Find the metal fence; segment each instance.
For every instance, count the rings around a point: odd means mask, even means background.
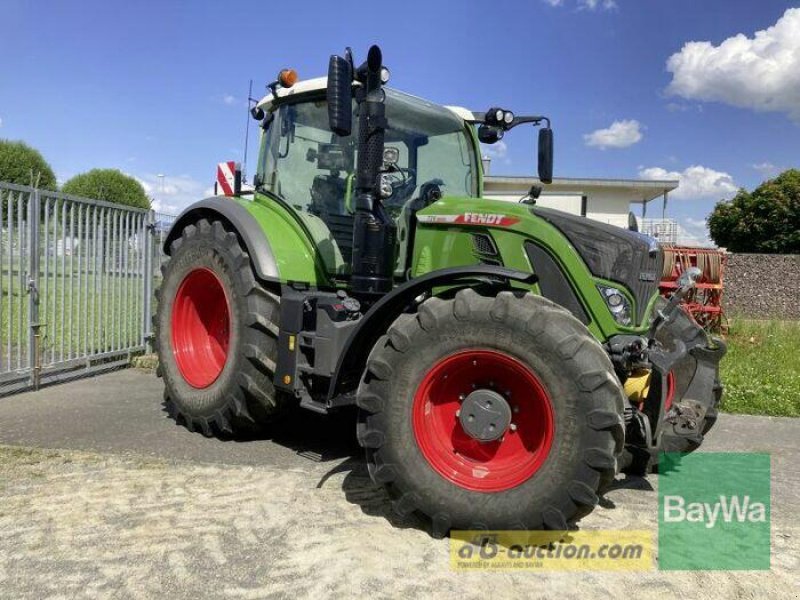
[[[127,364],[134,353],[145,351],[149,342],[154,263],[160,250],[154,239],[155,212],[0,182],[0,396],[28,389],[37,389],[39,385]]]
[[[155,250],[155,255],[157,258],[157,265],[160,266],[166,259],[166,255],[161,251],[165,240],[172,226],[177,219],[177,215],[173,215],[159,212],[154,212],[153,227]],[[155,276],[160,279],[161,273],[160,268],[155,268]]]
[[[662,243],[669,244],[675,244],[678,240],[678,222],[672,219],[640,219],[640,228],[641,232],[656,238]]]

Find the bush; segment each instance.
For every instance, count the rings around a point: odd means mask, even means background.
[[[731,201],[722,201],[717,204],[708,220],[710,234],[715,243],[733,252],[754,253],[785,254],[800,253],[800,170],[790,169],[776,177],[761,184],[751,193],[742,188]]]
[[[140,208],[150,209],[150,200],[141,184],[135,179],[116,169],[94,169],[87,172],[74,176],[64,184],[62,191],[69,194]]]
[[[51,190],[56,190],[56,177],[51,167],[43,157],[40,152],[21,141],[13,141],[0,139],[0,181],[28,186],[39,177],[39,188]]]

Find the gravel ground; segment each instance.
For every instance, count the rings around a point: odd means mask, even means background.
[[[67,413],[80,415],[97,385],[119,384],[135,374],[110,375],[0,402],[0,445],[0,483],[0,598],[237,598],[359,596],[392,597],[509,597],[513,595],[568,598],[795,598],[800,588],[797,485],[800,475],[797,464],[800,420],[722,416],[707,445],[708,450],[767,450],[773,453],[772,570],[767,572],[651,572],[619,573],[454,572],[449,569],[447,540],[433,540],[414,519],[403,520],[390,516],[386,496],[371,483],[348,441],[327,457],[296,441],[261,440],[252,445],[224,443],[191,436],[194,450],[176,459],[168,435],[162,449],[156,436],[139,433],[147,440],[146,453],[130,440],[113,444],[92,442],[92,425],[85,417],[76,419],[83,431],[71,449],[54,449],[71,425],[61,414],[39,417],[50,424],[56,444],[50,443],[35,423],[28,423],[29,444],[23,446],[13,425],[22,415],[44,413],[52,396],[75,398]],[[657,476],[621,481],[594,512],[580,523],[583,529],[657,529]],[[167,428],[182,439],[184,432],[165,423],[157,402],[139,375],[142,384],[135,391],[148,397],[148,408],[132,407],[152,416],[152,429]],[[258,456],[274,452],[275,461],[249,464],[248,446]]]

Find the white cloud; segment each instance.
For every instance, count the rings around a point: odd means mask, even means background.
[[[508,148],[507,144],[501,140],[491,145],[487,144],[481,144],[482,155],[491,157],[492,158],[504,158],[507,156]]]
[[[74,173],[63,173],[58,171],[55,173],[56,177],[56,182],[59,187],[63,186],[66,182],[74,176]]]
[[[578,0],[579,9],[596,10],[599,8],[603,10],[613,10],[619,7],[618,6],[616,0]]]
[[[687,226],[697,229],[706,229],[706,221],[703,219],[696,219],[691,217],[687,217],[683,220]]]
[[[225,94],[222,99],[223,102],[228,105],[233,105],[237,103],[237,98],[234,96],[229,94]]]
[[[769,177],[776,174],[780,169],[780,168],[770,162],[766,161],[765,162],[752,164],[750,166],[755,170],[762,174],[761,175],[765,177]]]
[[[508,155],[508,146],[504,141],[500,140],[494,144],[489,145],[487,144],[481,144],[481,153],[482,157],[489,157],[495,164],[500,163],[507,165],[511,165],[511,160]]]
[[[208,184],[197,180],[187,175],[170,176],[166,175],[162,178],[155,174],[145,174],[138,176],[133,176],[142,184],[147,194],[153,199],[152,206],[154,211],[170,214],[177,214],[188,205],[213,194],[213,188],[207,188]]]
[[[643,179],[674,180],[679,180],[679,187],[669,194],[670,198],[683,199],[714,199],[718,200],[737,191],[738,187],[730,174],[699,165],[693,165],[682,171],[669,171],[660,167],[640,168],[639,177]]]
[[[728,38],[717,46],[707,41],[694,41],[686,43],[680,52],[674,54],[667,60],[667,70],[672,73],[672,80],[666,89],[668,93],[688,99],[723,102],[734,106],[762,111],[786,112],[793,120],[800,122],[800,8],[788,9],[774,25],[765,30],[757,31],[751,39],[742,33]]]
[[[0,127],[2,127],[3,123],[3,121],[1,117],[0,119]]]
[[[617,9],[618,7],[616,0],[577,0],[577,4],[578,10],[586,10],[595,11],[599,9],[608,11]],[[559,7],[565,5],[565,0],[542,0],[551,7]]]
[[[625,148],[637,143],[643,138],[642,129],[642,125],[637,120],[623,120],[614,122],[608,127],[603,129],[599,129],[583,136],[587,146],[593,147],[597,147],[602,150],[609,148]]]
[[[710,237],[706,222],[701,219],[696,219],[689,217],[678,220],[677,229],[677,240],[679,245],[696,246],[715,246]]]

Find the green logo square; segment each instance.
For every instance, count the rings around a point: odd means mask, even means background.
[[[765,453],[696,453],[690,454],[668,453],[662,455],[659,464],[659,527],[658,556],[659,568],[665,570],[768,570],[770,566],[770,455]]]

